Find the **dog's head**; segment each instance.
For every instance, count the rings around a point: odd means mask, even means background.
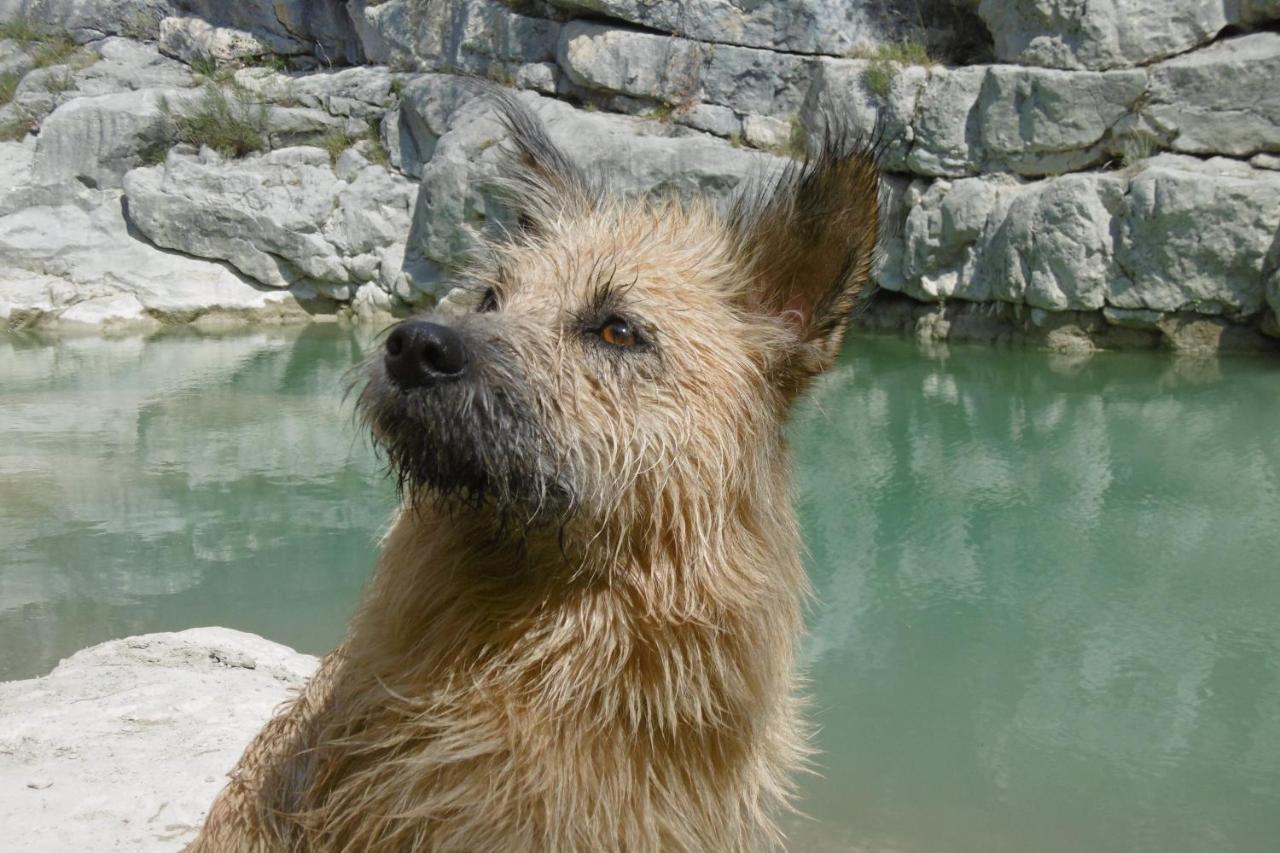
[[[780,428],[792,400],[835,358],[854,304],[869,277],[877,236],[879,173],[867,148],[830,133],[814,157],[759,182],[722,212],[709,200],[609,198],[590,175],[571,163],[524,108],[511,98],[501,105],[516,151],[505,185],[520,226],[464,275],[474,295],[462,316],[427,315],[406,320],[391,331],[360,400],[362,412],[410,501],[433,498],[483,511],[559,523],[570,510],[599,524],[643,525],[660,537],[675,524],[688,537],[715,521],[704,511],[711,502],[724,507],[779,463]]]

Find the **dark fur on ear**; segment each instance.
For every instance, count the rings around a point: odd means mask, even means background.
[[[506,195],[517,216],[521,228],[536,233],[558,217],[568,213],[585,213],[597,206],[602,193],[601,182],[593,175],[576,164],[552,141],[543,125],[530,109],[507,90],[494,86],[486,86],[485,96],[493,101],[514,149],[503,174],[494,182]]]
[[[817,149],[803,160],[792,162],[776,176],[753,187],[737,199],[730,212],[730,224],[755,277],[749,292],[750,307],[782,318],[797,335],[800,345],[789,365],[798,373],[812,375],[828,367],[838,353],[849,320],[870,277],[878,242],[880,174],[878,163],[880,134],[856,135],[835,121],[828,122]]]

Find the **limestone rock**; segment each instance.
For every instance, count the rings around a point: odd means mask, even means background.
[[[156,46],[121,37],[110,37],[94,46],[99,56],[98,61],[75,73],[75,92],[82,97],[148,89],[168,89],[185,88],[194,85],[193,75],[187,65],[162,55]]]
[[[389,0],[379,3],[355,0],[350,5],[349,13],[368,60],[402,69],[463,71],[478,74],[488,73],[495,62],[531,63],[554,61],[559,30],[557,22],[518,13],[498,0],[444,0],[423,4],[414,0]]]
[[[390,65],[402,70],[417,66],[414,51],[414,13],[408,0],[349,0],[349,14],[353,27],[367,60],[373,63]]]
[[[1114,218],[1123,211],[1125,184],[1123,178],[1102,174],[1079,174],[1033,184],[1012,196],[1000,224],[985,235],[987,244],[974,278],[988,282],[993,298],[1055,311],[1102,308],[1113,289],[1124,280],[1114,256],[1113,235]]]
[[[142,233],[157,244],[189,255],[226,261],[253,280],[274,288],[301,284],[344,287],[379,278],[383,254],[406,238],[415,188],[410,180],[372,164],[355,171],[349,183],[336,176],[324,149],[301,147],[278,150],[260,157],[227,162],[207,152],[202,158],[172,152],[163,165],[131,171],[124,180],[130,219]],[[388,292],[396,282],[381,281]]]
[[[490,105],[454,77],[427,74],[405,88],[404,103],[417,148],[434,153],[424,167],[409,252],[441,272],[462,263],[496,223],[510,221],[504,205],[487,184],[498,171],[504,132]],[[704,191],[723,197],[748,178],[780,166],[777,158],[733,147],[726,142],[697,134],[676,136],[677,127],[641,119],[580,111],[556,100],[525,93],[520,98],[542,119],[551,138],[573,159],[609,177],[610,184],[621,192],[690,195]],[[445,288],[443,281],[427,287]]]
[[[1264,262],[1280,228],[1280,175],[1221,158],[1204,161],[1178,155],[1162,155],[1152,159],[1146,169],[1133,178],[1127,197],[1128,206],[1117,246],[1117,258],[1132,286],[1117,290],[1108,301],[1119,307],[1146,308],[1169,312],[1183,308],[1207,314],[1253,315],[1264,305]]]
[[[788,53],[727,45],[710,46],[709,56],[702,73],[702,97],[710,102],[729,106],[741,113],[755,113],[785,120],[800,109],[808,97],[812,84],[817,60]]]
[[[1264,288],[1266,300],[1272,312],[1263,325],[1263,331],[1280,338],[1280,229],[1278,229],[1275,238],[1272,242],[1264,263]]]
[[[890,277],[881,283],[922,301],[950,298],[1018,303],[1052,311],[1093,310],[1108,306],[1127,310],[1169,312],[1184,311],[1242,319],[1256,315],[1264,306],[1264,276],[1272,271],[1265,260],[1280,232],[1280,175],[1222,159],[1205,162],[1174,155],[1160,155],[1131,177],[1123,173],[1085,173],[1026,183],[1007,177],[987,176],[934,183],[905,215],[901,283]]]
[[[399,76],[382,67],[361,66],[333,71],[322,71],[301,75],[290,75],[259,67],[240,68],[234,74],[234,84],[262,101],[292,104],[298,107],[322,111],[335,118],[356,118],[363,121],[380,120],[385,111],[396,104],[397,98],[393,91]]]
[[[20,42],[10,39],[0,39],[0,75],[11,75],[16,78],[20,78],[35,67],[35,59],[31,52]]]
[[[0,825],[4,825],[7,846],[34,853],[70,850],[173,851],[191,839],[242,750],[281,703],[299,689],[317,666],[316,659],[253,635],[222,628],[199,628],[171,634],[153,634],[112,641],[75,653],[42,678],[0,684]]]
[[[993,235],[1003,222],[1013,198],[1023,191],[1023,185],[1012,178],[983,178],[935,181],[909,209],[903,227],[902,292],[923,302],[952,298],[980,301],[993,300],[992,281],[977,274]]]
[[[1200,0],[1105,0],[1098,2],[1043,0],[981,0],[977,10],[993,36],[996,58],[1005,62],[1069,69],[1102,69],[1139,65],[1187,51],[1211,41],[1229,25],[1246,26],[1280,16],[1274,2],[1226,4],[1205,3]]]
[[[836,0],[797,0],[785,3],[745,3],[732,0],[704,0],[692,4],[678,0],[551,0],[552,4],[576,13],[595,14],[706,42],[731,44],[802,53],[844,54],[855,46],[890,41],[896,32],[894,19],[875,4],[853,3]]]
[[[781,150],[786,148],[790,142],[791,126],[787,123],[765,116],[753,115],[743,116],[742,124],[743,136],[747,143],[754,147],[769,150]]]
[[[523,89],[530,89],[546,95],[555,95],[558,90],[561,78],[561,70],[557,64],[550,62],[531,62],[518,65],[515,75],[514,82],[517,87]]]
[[[200,18],[187,16],[178,17],[170,16],[161,21],[159,29],[159,45],[164,54],[190,63],[198,59],[210,59],[222,64],[275,53],[296,53],[307,52],[305,46],[295,42],[275,40],[270,42],[251,32],[230,27],[217,27]]]
[[[174,12],[171,0],[0,0],[0,21],[24,18],[68,32],[77,41],[82,43],[114,35],[141,38],[155,38],[160,20]]]
[[[571,81],[584,87],[630,95],[658,99],[674,104],[694,100],[701,89],[701,70],[711,47],[695,41],[609,27],[575,20],[562,28],[558,51],[559,62]]]
[[[814,73],[814,60],[792,54],[728,45],[718,45],[574,20],[562,28],[558,54],[560,63],[573,83],[586,88],[658,100],[675,105],[690,105],[700,102],[729,107],[740,113],[754,113],[781,120],[798,111],[806,99]]]
[[[931,72],[917,100],[912,147],[906,162],[912,171],[923,175],[958,177],[975,173],[978,154],[976,128],[979,97],[987,69],[980,66]]]
[[[1145,112],[1171,139],[1169,146],[1179,152],[1248,156],[1257,152],[1280,151],[1280,33],[1262,32],[1226,40],[1155,66],[1151,69],[1150,103]]]
[[[676,120],[680,123],[702,131],[726,138],[742,133],[742,122],[731,108],[709,104],[698,104],[676,114]]]
[[[92,323],[155,325],[161,323],[198,322],[307,320],[302,304],[310,295],[265,289],[246,280],[222,264],[159,250],[132,232],[123,212],[123,198],[120,190],[96,191],[80,188],[72,196],[28,195],[19,188],[7,194],[20,196],[24,204],[9,206],[7,197],[0,199],[0,326],[23,327]]]
[[[146,153],[168,144],[168,125],[162,102],[179,109],[194,96],[190,90],[143,90],[72,99],[60,107],[43,122],[37,144],[34,165],[36,181],[49,184],[78,180],[91,187],[118,187],[125,172],[141,163]]]
[[[272,106],[265,109],[265,125],[268,141],[271,148],[282,148],[312,144],[312,146],[331,133],[338,133],[346,135],[344,119],[333,116],[323,110],[304,107],[286,107]]]
[[[238,0],[232,3],[221,0],[173,0],[174,6],[180,11],[199,18],[213,25],[248,32],[279,54],[313,53],[323,66],[360,63],[364,58],[357,35],[342,0]]]
[[[816,62],[812,90],[804,111],[806,125],[819,130],[828,117],[837,117],[852,131],[869,135],[878,131],[883,143],[882,162],[885,169],[904,172],[909,169],[908,158],[916,138],[917,113],[920,97],[931,75],[929,70],[920,66],[901,66],[894,69],[887,93],[874,92],[866,80],[871,65],[870,61],[822,59]],[[921,149],[918,162],[932,166],[939,163],[933,150]],[[929,102],[936,107],[953,108],[951,102],[938,98],[936,91]],[[940,131],[943,126],[931,116],[925,121],[931,133]],[[930,146],[946,144],[935,141]],[[955,170],[964,169],[957,164]]]
[[[1133,108],[1146,90],[1146,75],[1140,70],[1105,72],[1072,72],[993,65],[985,74],[978,100],[976,121],[978,125],[982,159],[993,166],[1020,173],[1037,175],[1063,173],[1096,164],[1103,159],[1102,145],[1112,127]]]

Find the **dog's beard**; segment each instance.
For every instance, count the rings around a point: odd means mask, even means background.
[[[562,524],[575,504],[571,487],[547,437],[525,407],[503,392],[467,381],[404,391],[375,370],[359,397],[358,410],[395,479],[401,499],[410,507],[428,501],[445,510],[491,514],[498,527],[526,527],[539,522]]]

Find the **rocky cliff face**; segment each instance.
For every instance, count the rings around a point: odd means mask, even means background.
[[[886,235],[876,277],[882,289],[862,322],[936,338],[1021,339],[1051,347],[1166,346],[1182,350],[1274,348],[1280,333],[1280,5],[1272,0],[1213,5],[1183,0],[1112,0],[1106,3],[838,0],[751,3],[602,0],[306,0],[226,4],[186,0],[0,0],[0,198],[0,318],[10,326],[385,317],[409,312],[446,294],[453,271],[505,213],[486,183],[500,155],[501,131],[468,74],[515,87],[565,147],[633,192],[722,193],[802,152],[832,117],[881,136],[884,143]]]

